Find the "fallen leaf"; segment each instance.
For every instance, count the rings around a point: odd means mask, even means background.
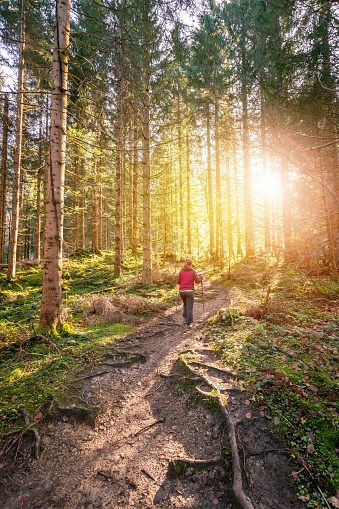
[[[42,413],[40,412],[38,412],[34,417],[33,419],[35,422],[41,419],[42,417]]]
[[[315,438],[315,437],[311,432],[307,432],[307,436],[310,441],[311,439],[311,442],[314,442]]]
[[[273,421],[275,425],[279,425],[280,423],[280,418],[279,417],[275,417]]]
[[[16,401],[18,398],[18,396],[13,396],[11,399],[12,402]]]
[[[68,421],[68,417],[67,416],[63,416],[62,418],[64,422],[67,422]]]
[[[260,416],[263,417],[265,416],[265,413],[262,411],[260,411]]]
[[[312,385],[311,386],[310,384],[309,389],[314,392],[318,392],[318,388],[316,386]]]
[[[4,478],[0,480],[1,483],[3,484],[7,484],[8,480],[5,478]]]
[[[298,473],[294,471],[293,470],[292,474],[291,474],[294,479],[298,479]]]
[[[329,498],[329,502],[331,502],[331,503],[334,507],[339,508],[339,499],[337,499],[337,498],[333,496]]]
[[[249,406],[250,405],[250,401],[248,400],[247,400],[244,402],[245,406]]]
[[[273,418],[268,414],[265,414],[266,418],[270,420]]]
[[[246,416],[247,419],[250,419],[252,417],[251,414],[252,413],[247,413]]]
[[[299,496],[299,499],[305,502],[308,501],[309,501],[310,497],[309,495],[305,496]]]
[[[6,467],[6,463],[0,463],[0,469],[2,469],[5,465]]]
[[[19,388],[23,388],[25,385],[25,383],[23,383],[19,385]]]
[[[6,405],[8,404],[8,402],[4,402],[0,401],[1,404]]]
[[[313,453],[314,451],[314,445],[312,444],[308,444],[307,448],[307,452],[309,453]]]

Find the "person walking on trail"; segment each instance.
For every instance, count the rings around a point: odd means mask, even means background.
[[[199,276],[192,266],[192,260],[187,257],[184,267],[180,270],[177,281],[179,285],[179,293],[181,298],[183,302],[183,316],[187,329],[189,329],[192,327],[193,317],[194,295],[194,283],[201,283],[203,279],[203,275]]]

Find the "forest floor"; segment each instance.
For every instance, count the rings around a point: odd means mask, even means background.
[[[338,281],[333,275],[298,271],[294,268],[281,265],[267,256],[234,264],[229,275],[210,269],[206,273],[203,304],[201,290],[197,287],[194,326],[188,332],[182,324],[181,308],[175,303],[177,265],[154,271],[155,283],[147,288],[139,282],[140,260],[128,258],[121,279],[113,279],[113,253],[106,252],[97,255],[85,255],[65,263],[63,288],[70,321],[49,337],[42,335],[32,321],[37,321],[41,288],[41,267],[31,266],[22,269],[17,280],[9,283],[0,280],[0,509],[80,509],[138,507],[142,509],[202,508],[307,509],[330,509],[339,507],[339,330]]]
[[[237,507],[232,498],[232,465],[227,427],[213,400],[198,394],[187,372],[180,361],[182,352],[190,353],[188,358],[193,364],[203,363],[222,368],[219,357],[210,347],[210,343],[203,331],[206,321],[229,303],[229,295],[226,289],[210,282],[205,285],[205,304],[198,298],[195,304],[196,322],[189,332],[182,326],[181,309],[173,307],[118,342],[113,353],[113,364],[124,357],[118,351],[140,353],[142,362],[136,362],[127,367],[113,367],[107,364],[79,373],[79,379],[70,390],[69,399],[78,394],[86,405],[95,406],[97,411],[91,422],[81,422],[73,412],[66,416],[66,409],[44,424],[42,430],[42,457],[25,467],[12,469],[8,482],[1,489],[2,509],[59,508],[118,508],[126,507],[153,508],[226,508]],[[205,368],[204,374],[218,384],[218,388],[228,400],[228,409],[236,424],[238,443],[242,456],[242,465],[245,491],[256,509],[297,509],[301,504],[292,481],[288,452],[268,429],[267,421],[238,389],[236,376]],[[185,460],[207,461],[205,465],[185,465]],[[112,356],[106,361],[112,364]]]

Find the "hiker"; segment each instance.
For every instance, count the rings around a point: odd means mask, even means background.
[[[194,293],[194,282],[201,283],[203,279],[203,275],[199,276],[196,271],[192,267],[192,260],[187,257],[184,267],[180,270],[177,281],[179,285],[179,293],[181,298],[183,302],[183,316],[187,329],[189,329],[192,327],[193,317]]]

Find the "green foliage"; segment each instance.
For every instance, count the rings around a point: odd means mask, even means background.
[[[219,324],[220,311],[210,323],[207,328],[227,367],[245,377],[245,389],[254,396],[263,413],[273,418],[268,421],[273,431],[283,438],[295,460],[307,465],[311,475],[305,472],[297,478],[300,495],[308,498],[308,507],[326,507],[323,500],[317,491],[317,484],[321,485],[324,493],[328,498],[339,489],[339,375],[338,367],[339,327],[336,304],[320,295],[306,278],[289,269],[285,272],[277,268],[278,280],[271,294],[272,299],[288,299],[289,311],[282,317],[270,316],[261,321],[250,319],[243,315],[231,328],[224,328]],[[327,277],[318,277],[317,284],[332,294],[338,283]],[[254,302],[261,294],[246,285],[246,297]],[[232,305],[237,309],[236,299]]]

